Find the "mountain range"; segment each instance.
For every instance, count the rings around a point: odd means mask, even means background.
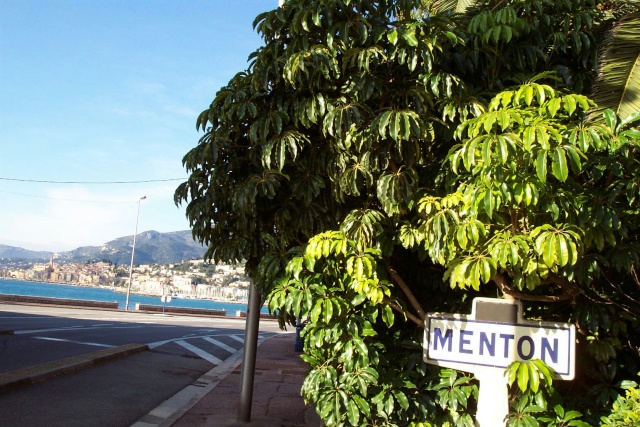
[[[136,240],[134,264],[156,264],[173,263],[188,259],[202,259],[207,249],[195,241],[194,241],[190,230],[162,233],[155,231],[146,231],[138,234]],[[119,264],[129,264],[131,260],[131,252],[134,235],[117,238],[100,246],[88,246],[80,247],[70,251],[56,253],[44,251],[32,251],[17,247],[9,246],[0,244],[0,258],[39,260],[44,259],[48,260],[55,255],[57,262],[79,262],[107,260]]]

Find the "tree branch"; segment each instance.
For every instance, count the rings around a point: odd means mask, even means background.
[[[390,263],[387,263],[386,269],[390,275],[392,280],[399,286],[421,319],[425,319],[425,312],[421,305],[416,298],[406,283],[393,267],[392,267]]]
[[[640,287],[640,279],[639,279],[635,269],[635,264],[632,264],[631,267],[630,272],[637,286]]]
[[[510,285],[506,277],[499,273],[497,273],[492,279],[503,293],[507,299],[516,299],[529,301],[548,302],[558,302],[573,299],[581,293],[580,289],[563,279],[557,276],[552,276],[546,281],[558,285],[565,293],[561,295],[532,295],[523,293],[516,290]]]
[[[640,307],[640,300],[633,297],[624,291],[620,286],[616,284],[605,274],[603,274],[604,281],[623,296],[626,303],[632,303],[626,305],[615,301],[612,299],[606,299],[599,297],[605,301],[596,301],[599,302],[603,302],[606,304],[610,304],[614,305],[624,311],[635,316],[638,316],[638,311],[634,312],[633,306]],[[635,280],[637,284],[637,277],[635,274],[633,264],[631,268],[631,273]]]
[[[568,297],[567,299],[580,295],[582,292],[579,288],[567,280],[559,276],[551,274],[543,283],[552,283],[558,286]]]
[[[420,328],[424,328],[424,319],[420,319],[411,313],[404,310],[403,309],[402,307],[395,303],[389,300],[386,299],[383,301],[393,309],[404,315],[410,320],[420,327]]]
[[[516,235],[519,231],[518,219],[518,215],[517,210],[510,206],[509,211],[509,212],[511,223],[512,233]]]

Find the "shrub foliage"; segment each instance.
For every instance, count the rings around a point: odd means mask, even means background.
[[[639,19],[637,3],[593,0],[420,1],[416,0],[290,0],[281,8],[259,15],[254,23],[265,44],[250,56],[249,70],[235,75],[196,120],[203,137],[182,160],[191,177],[176,190],[176,203],[185,203],[194,237],[209,247],[207,258],[226,261],[246,260],[246,269],[284,323],[296,317],[306,319],[304,358],[312,368],[301,390],[327,425],[474,426],[478,381],[465,373],[423,365],[421,349],[425,312],[468,312],[475,296],[509,297],[524,301],[526,318],[574,322],[578,331],[577,378],[571,382],[555,381],[545,365],[537,361],[510,366],[512,411],[507,421],[510,426],[580,426],[598,423],[621,393],[620,385],[638,372],[640,293],[639,266],[640,136],[640,78],[636,77]]]

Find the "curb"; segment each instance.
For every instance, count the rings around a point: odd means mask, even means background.
[[[99,306],[91,305],[95,301],[79,300],[67,300],[73,303],[66,303],[62,300],[56,301],[56,298],[49,298],[50,301],[44,302],[45,297],[33,297],[34,301],[29,301],[23,297],[21,301],[12,301],[1,298],[4,295],[0,295],[0,304],[24,306],[54,307],[59,308],[83,309],[90,310],[123,312],[152,314],[157,314],[162,312],[162,306],[147,305],[147,307],[158,307],[160,310],[152,309],[134,309],[126,310],[115,307]],[[240,316],[210,314],[196,313],[185,313],[173,311],[171,307],[166,307],[166,315],[171,315],[193,317],[200,317],[226,319],[235,319],[246,320],[246,312],[242,312]],[[277,321],[277,316],[261,313],[260,320]],[[76,301],[78,301],[85,304],[77,304]],[[3,335],[3,330],[0,330],[0,335]],[[36,299],[40,300],[38,303]]]
[[[44,297],[36,296],[5,294],[0,294],[0,302],[7,303],[25,304],[46,305],[72,307],[100,309],[118,309],[118,302],[112,302],[88,300],[77,300],[65,298]]]
[[[204,374],[198,379],[170,398],[165,401],[130,426],[132,427],[170,427],[184,415],[206,395],[210,392],[232,372],[241,365],[244,353],[244,346],[220,364]],[[275,335],[267,338],[258,340],[258,347],[265,341],[276,336]]]
[[[147,344],[129,344],[127,345],[107,349],[83,355],[71,357],[26,368],[2,374],[0,374],[0,393],[44,381],[51,378],[78,371],[92,366],[99,363],[126,357],[138,353],[148,350]]]

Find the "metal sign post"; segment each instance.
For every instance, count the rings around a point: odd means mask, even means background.
[[[575,326],[565,323],[526,321],[522,318],[522,304],[518,301],[485,298],[474,298],[471,315],[432,313],[427,313],[424,341],[423,358],[426,363],[473,373],[480,382],[476,422],[481,427],[504,426],[509,409],[507,379],[504,371],[512,362],[540,359],[555,370],[557,378],[568,380],[574,379],[575,349]]]
[[[251,281],[246,322],[245,326],[244,349],[241,376],[241,386],[237,420],[240,422],[249,423],[251,419],[251,415],[253,391],[257,350],[257,346],[259,327],[261,294]]]
[[[163,313],[162,311],[163,316],[165,315],[165,311],[166,303],[171,302],[171,298],[172,299],[170,295],[163,295],[161,298],[161,302],[163,302]]]

